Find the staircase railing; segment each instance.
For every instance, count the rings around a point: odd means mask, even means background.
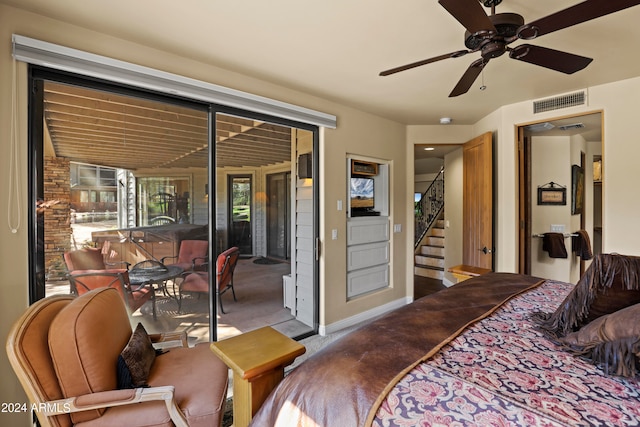
[[[444,167],[442,167],[426,191],[422,195],[420,201],[415,202],[415,235],[414,248],[417,248],[421,240],[431,227],[444,207]]]

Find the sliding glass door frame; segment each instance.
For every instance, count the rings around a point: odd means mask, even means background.
[[[29,261],[29,301],[32,303],[45,297],[44,222],[44,214],[37,209],[37,202],[44,199],[44,81],[51,81],[161,102],[179,105],[208,113],[208,138],[209,142],[208,179],[208,187],[212,192],[216,187],[216,119],[218,113],[253,119],[309,131],[313,133],[313,198],[314,202],[313,221],[313,279],[314,285],[313,334],[318,330],[319,278],[319,170],[318,164],[319,146],[319,126],[306,123],[204,102],[193,99],[188,99],[79,75],[50,69],[36,65],[30,65],[28,73],[29,89],[28,100],[29,104],[28,133],[28,183]],[[215,227],[216,211],[215,197],[208,197],[208,220],[209,256],[212,261],[218,252]],[[217,341],[217,296],[215,292],[209,292],[210,323],[210,341]],[[211,284],[215,283],[215,274],[209,270]]]

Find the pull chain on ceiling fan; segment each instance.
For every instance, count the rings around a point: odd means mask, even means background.
[[[626,9],[640,4],[640,0],[588,0],[542,18],[527,24],[522,16],[514,13],[495,13],[495,8],[503,0],[481,0],[485,7],[491,7],[491,15],[486,14],[478,0],[439,0],[440,5],[465,27],[465,45],[467,49],[456,51],[380,72],[380,76],[386,76],[449,58],[457,58],[470,53],[480,52],[481,58],[471,63],[448,97],[460,96],[468,91],[489,61],[508,52],[510,58],[569,74],[582,70],[592,62],[591,58],[526,43],[515,47],[508,46],[518,40],[532,40],[543,35]]]

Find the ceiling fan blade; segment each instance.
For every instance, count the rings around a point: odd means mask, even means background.
[[[529,23],[527,27],[535,27],[531,31],[536,36],[540,36],[597,18],[629,8],[640,4],[640,0],[588,0],[563,10]]]
[[[509,52],[509,56],[514,59],[540,66],[568,74],[572,74],[584,68],[590,64],[594,59],[556,50],[527,44],[523,44],[514,48]]]
[[[481,4],[476,0],[439,0],[439,3],[471,33],[475,33],[479,31],[490,31],[497,32],[495,27],[483,9]]]
[[[463,94],[467,92],[475,81],[488,61],[481,58],[472,63],[469,67],[465,72],[462,77],[449,95],[449,97],[455,97]]]
[[[460,50],[446,54],[412,63],[383,71],[378,74],[381,76],[385,76],[417,67],[431,63],[450,58],[456,58],[465,55],[471,51],[464,50]]]

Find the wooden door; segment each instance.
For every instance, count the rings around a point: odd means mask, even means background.
[[[492,133],[488,132],[464,144],[463,149],[463,264],[493,270],[493,162]]]

